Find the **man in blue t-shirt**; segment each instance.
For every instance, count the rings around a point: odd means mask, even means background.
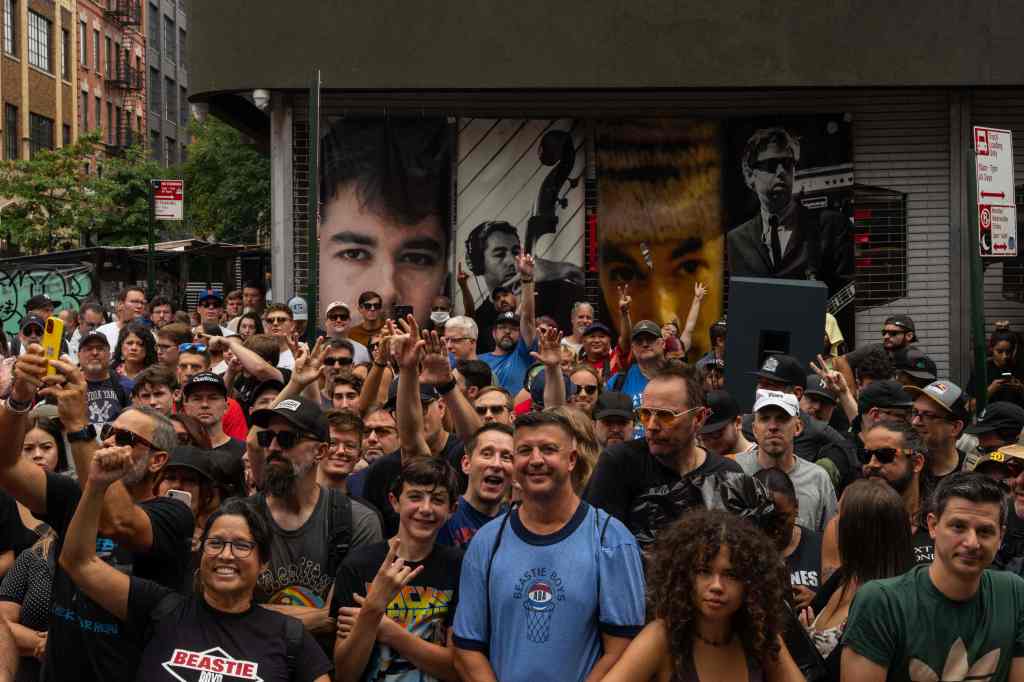
[[[511,312],[505,312],[498,315],[491,332],[495,345],[494,351],[480,355],[479,358],[490,366],[500,384],[514,396],[523,388],[526,371],[532,362],[530,351],[535,339],[534,261],[531,255],[519,255],[517,259],[517,268],[522,285],[521,308],[521,315]]]
[[[510,426],[495,421],[483,425],[471,438],[467,444],[462,459],[462,470],[468,477],[468,486],[465,494],[459,498],[456,510],[440,530],[437,539],[437,544],[465,547],[480,528],[504,511],[507,507],[503,503],[511,486],[512,477],[513,431]]]
[[[583,681],[589,677],[600,679],[612,667],[645,622],[643,566],[635,539],[619,521],[581,500],[572,489],[571,474],[579,459],[568,419],[553,412],[530,412],[517,418],[513,459],[514,476],[522,491],[523,504],[482,527],[469,546],[463,564],[454,630],[456,666],[463,679],[496,679],[508,682],[544,680]]]
[[[631,336],[632,362],[624,372],[618,372],[607,381],[605,390],[622,392],[632,398],[634,409],[640,408],[641,398],[650,377],[657,373],[665,364],[664,341],[661,335],[661,329],[654,321],[642,320],[633,327]],[[634,429],[633,437],[637,439],[644,437],[643,425],[637,424]]]

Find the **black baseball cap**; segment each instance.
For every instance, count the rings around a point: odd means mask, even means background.
[[[828,389],[820,377],[816,374],[811,374],[806,376],[806,381],[804,395],[815,396],[829,401],[833,404],[837,403],[837,397],[833,392]]]
[[[428,384],[420,382],[419,386],[420,400],[422,405],[426,405],[436,400],[440,399],[440,395],[432,384]],[[388,396],[386,407],[389,410],[394,410],[396,406],[399,379],[395,378],[391,383],[389,387]]]
[[[714,433],[723,428],[737,417],[742,414],[740,407],[736,400],[726,390],[714,390],[707,393],[706,398],[706,405],[710,413],[699,433],[704,434]]]
[[[544,394],[546,383],[546,369],[542,369],[534,375],[534,376],[528,387],[531,397],[533,409],[542,409],[544,406]],[[563,373],[562,377],[565,387],[565,395],[570,396],[573,392],[573,385],[569,377]]]
[[[100,342],[109,349],[110,345],[109,339],[104,333],[94,330],[80,337],[79,348],[80,349],[84,348],[87,344],[94,342]]]
[[[45,332],[45,322],[41,317],[32,315],[34,316],[28,316],[22,319],[20,326],[20,330],[23,331],[31,326],[36,326]]]
[[[651,320],[642,320],[633,326],[631,332],[631,339],[635,339],[642,334],[648,334],[653,336],[657,339],[662,337],[661,327]]]
[[[59,303],[43,293],[32,297],[26,302],[25,307],[26,310],[30,310],[44,308],[54,308],[59,307]]]
[[[898,326],[907,331],[915,332],[916,336],[916,329],[915,324],[911,317],[907,315],[896,315],[888,317],[884,322],[883,325],[891,325]]]
[[[210,387],[217,389],[227,398],[228,392],[220,376],[212,372],[202,372],[191,377],[186,383],[182,389],[182,395],[186,397],[199,388]]]
[[[896,371],[903,372],[914,378],[933,381],[937,379],[937,366],[935,362],[916,347],[910,346],[898,350],[893,356],[893,367]]]
[[[966,433],[977,435],[1002,430],[1013,430],[1019,433],[1024,427],[1024,409],[1016,404],[1004,401],[997,401],[988,405],[979,416],[976,424],[967,428]]]
[[[259,383],[251,394],[252,398],[254,401],[263,393],[269,390],[273,390],[279,393],[284,389],[284,383],[275,379],[268,379]]]
[[[860,390],[858,397],[858,408],[861,413],[865,413],[873,408],[888,409],[910,409],[913,404],[913,398],[904,388],[901,384],[893,380],[874,381],[867,386]]]
[[[586,328],[582,335],[582,337],[597,333],[602,333],[609,336],[612,336],[611,331],[608,326],[601,322],[594,322]]]
[[[504,285],[498,285],[491,289],[489,296],[492,301],[500,294],[509,293],[514,293],[514,291],[511,287]]]
[[[599,396],[595,404],[593,411],[594,420],[598,420],[610,417],[617,417],[629,420],[633,420],[634,412],[633,401],[631,397],[623,392],[615,391],[606,391]]]
[[[509,324],[520,325],[520,317],[513,312],[504,312],[497,315],[495,319],[494,326],[496,327],[501,324]]]
[[[267,428],[272,418],[277,417],[284,419],[301,432],[326,443],[329,439],[328,432],[328,422],[319,404],[304,397],[284,399],[272,408],[258,410],[252,413],[252,423],[262,428]]]
[[[170,451],[165,468],[176,467],[191,469],[199,474],[210,482],[216,482],[212,460],[214,452],[190,446],[181,445],[174,448]]]
[[[801,362],[794,357],[789,355],[778,354],[769,356],[759,370],[751,374],[768,380],[799,387],[804,388],[806,384],[806,372]]]

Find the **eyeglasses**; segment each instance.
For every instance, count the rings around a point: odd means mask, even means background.
[[[641,407],[634,411],[635,418],[642,424],[647,424],[652,418],[662,424],[670,424],[691,413],[703,409],[702,407],[696,407],[683,411],[675,411],[666,409]]]
[[[366,427],[364,434],[367,438],[372,435],[379,439],[385,437],[397,434],[397,430],[393,427],[380,426],[376,427]]]
[[[927,411],[920,411],[915,409],[911,411],[911,422],[915,419],[920,419],[923,421],[952,421],[950,417],[936,413]]]
[[[286,316],[281,316],[277,317],[269,317],[265,318],[265,322],[270,325],[280,325],[289,322],[291,318],[289,318]]]
[[[338,452],[346,452],[359,453],[361,449],[360,445],[351,443],[346,443],[334,440],[329,441],[330,448]]]
[[[323,364],[326,366],[330,366],[339,365],[343,366],[352,364],[353,360],[351,357],[328,357],[323,360]]]
[[[202,353],[206,352],[208,347],[204,344],[188,343],[183,343],[178,346],[179,353],[188,353],[192,352],[197,353]]]
[[[445,336],[447,337],[443,337],[444,342],[449,343],[459,343],[469,341],[476,341],[470,337],[449,337]]]
[[[901,335],[905,335],[908,331],[901,329],[883,329],[880,334],[884,337],[896,336]]]
[[[504,414],[508,411],[508,407],[505,405],[493,405],[489,406],[475,406],[475,410],[479,416],[485,416],[488,414],[492,414],[496,416]]]
[[[256,543],[243,540],[226,540],[219,538],[207,538],[204,543],[204,552],[209,556],[218,556],[223,552],[224,548],[230,546],[234,556],[238,558],[248,558],[256,547]]]
[[[120,447],[134,447],[139,444],[143,445],[152,450],[161,450],[149,441],[136,433],[115,427],[111,423],[103,424],[100,435],[101,440],[106,441],[112,436],[116,445]]]
[[[360,307],[367,310],[378,310],[382,308],[382,302],[368,303],[360,304]]]
[[[265,430],[257,433],[257,441],[260,446],[268,449],[275,439],[283,449],[290,449],[300,440],[304,438],[312,438],[303,434],[290,431],[279,431]]]
[[[350,321],[350,316],[346,314],[331,314],[327,316],[330,321]]]
[[[787,173],[794,170],[797,161],[791,157],[785,157],[781,158],[773,158],[756,161],[751,166],[757,170],[768,173],[775,173],[781,164]]]
[[[885,465],[893,462],[897,455],[903,454],[909,456],[914,454],[915,450],[904,448],[896,448],[886,447],[888,448],[866,449],[864,453],[865,462],[869,462],[873,458],[877,459],[879,463]]]
[[[597,393],[598,389],[598,385],[576,385],[576,394],[579,395],[585,393],[588,395],[593,395]]]
[[[26,337],[42,337],[44,333],[42,328],[36,327],[28,327],[21,332]]]

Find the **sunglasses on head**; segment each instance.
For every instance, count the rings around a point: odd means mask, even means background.
[[[103,425],[100,434],[101,440],[105,441],[113,436],[115,444],[120,447],[133,447],[139,444],[143,445],[152,450],[160,450],[156,446],[146,439],[133,432],[116,427],[109,423]]]
[[[183,343],[178,346],[179,352],[184,353],[194,352],[197,353],[203,353],[207,351],[207,345],[194,343]]]
[[[369,302],[367,303],[361,304],[360,308],[361,307],[367,310],[378,310],[382,308],[382,302]]]
[[[588,395],[593,395],[597,393],[598,389],[598,385],[576,385],[575,389],[577,395],[584,393]]]
[[[330,366],[339,365],[343,366],[352,364],[353,359],[349,357],[328,357],[323,360],[323,364],[326,366]]]
[[[300,439],[312,437],[304,434],[291,431],[281,431],[265,430],[257,433],[257,441],[260,446],[268,449],[275,439],[283,449],[291,449]]]
[[[914,451],[906,448],[890,448],[866,449],[864,452],[865,461],[868,462],[873,458],[877,459],[879,463],[884,465],[892,463],[898,454],[904,454],[908,456],[914,454]]]

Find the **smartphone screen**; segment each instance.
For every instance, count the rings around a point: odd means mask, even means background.
[[[392,313],[392,318],[395,320],[404,320],[406,316],[414,314],[413,306],[409,305],[394,305]]]

